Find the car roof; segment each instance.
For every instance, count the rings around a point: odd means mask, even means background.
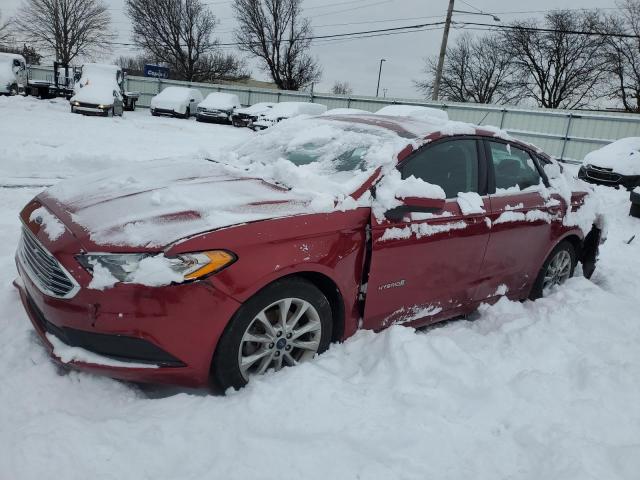
[[[404,138],[419,140],[427,138],[432,141],[451,136],[471,135],[506,141],[510,142],[545,155],[540,149],[532,145],[509,136],[506,132],[495,127],[481,126],[468,123],[452,121],[446,121],[436,118],[432,121],[411,117],[381,115],[374,113],[370,114],[325,115],[321,118],[330,120],[371,125],[387,129]]]

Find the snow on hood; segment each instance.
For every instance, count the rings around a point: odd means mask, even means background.
[[[219,92],[215,92],[209,94],[203,101],[198,104],[198,107],[208,108],[213,109],[228,110],[232,110],[235,108],[240,106],[240,102],[238,96],[234,94],[225,93]]]
[[[59,205],[54,210],[67,212],[69,218],[63,220],[78,237],[88,236],[93,244],[130,247],[143,246],[164,246],[187,236],[238,224],[278,217],[356,208],[359,204],[350,196],[381,166],[395,166],[397,153],[412,141],[384,128],[369,125],[318,119],[302,120],[296,119],[287,121],[208,161],[200,160],[139,163],[135,169],[106,171],[58,183],[41,196],[42,203]]]
[[[118,89],[117,85],[111,85],[108,83],[91,83],[79,89],[77,93],[69,100],[72,102],[77,101],[83,103],[95,104],[112,105],[114,101],[113,91]]]
[[[238,176],[222,165],[201,160],[141,162],[128,171],[110,170],[61,182],[45,192],[41,199],[47,205],[51,199],[68,213],[73,224],[71,228],[79,238],[86,234],[93,243],[98,245],[159,247],[190,235],[231,225],[285,215],[305,212],[304,201],[310,201],[308,197],[248,176]]]
[[[168,87],[151,99],[151,107],[156,108],[179,108],[190,102],[190,89],[183,87]]]
[[[640,137],[629,137],[618,140],[603,147],[587,154],[583,161],[584,166],[590,164],[600,167],[613,169],[616,172],[623,175],[640,175]]]

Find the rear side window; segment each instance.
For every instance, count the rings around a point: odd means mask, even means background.
[[[498,142],[488,141],[488,144],[494,169],[496,189],[506,189],[518,186],[521,190],[541,183],[541,177],[533,159],[526,151],[512,145]]]
[[[422,149],[404,163],[401,168],[402,179],[414,176],[432,184],[439,185],[445,191],[447,198],[455,198],[459,192],[478,192],[478,157],[475,139],[460,139],[436,143]]]

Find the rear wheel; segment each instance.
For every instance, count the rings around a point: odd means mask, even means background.
[[[325,351],[330,344],[332,327],[332,317],[331,308],[327,299],[321,291],[311,283],[303,279],[293,277],[274,282],[263,289],[241,306],[228,325],[217,346],[212,365],[214,386],[223,391],[230,387],[241,388],[253,377],[271,370],[277,371],[288,366],[293,366],[311,359],[318,353]]]
[[[573,274],[576,264],[576,254],[575,249],[571,243],[567,241],[563,241],[554,248],[543,265],[537,277],[531,292],[529,298],[533,300],[540,298],[547,294],[553,287],[564,284]]]
[[[191,114],[190,113],[190,108],[188,105],[185,111],[184,117],[185,119],[189,119]]]
[[[11,85],[11,86],[9,90],[9,95],[14,96],[18,94],[19,90],[18,91],[18,86],[15,84]]]

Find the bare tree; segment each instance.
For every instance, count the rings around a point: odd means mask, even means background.
[[[9,26],[9,22],[8,20],[4,22],[2,20],[2,13],[0,10],[0,45],[2,45],[8,42],[11,37],[11,34]]]
[[[635,38],[616,36],[607,36],[605,49],[607,62],[612,80],[607,95],[612,99],[619,100],[626,111],[640,113],[640,0],[625,0],[618,3],[618,13],[608,17],[604,24],[604,32],[612,34],[633,34]]]
[[[301,0],[237,0],[233,5],[238,26],[235,32],[235,37],[241,49],[260,59],[263,69],[268,72],[279,89],[297,90],[320,79],[321,70],[316,60],[310,56],[308,52],[311,42],[312,29],[309,20],[302,16]]]
[[[221,53],[218,42],[213,36],[217,23],[216,17],[201,0],[126,0],[127,13],[133,24],[133,39],[144,51],[146,56],[169,65],[173,74],[179,79],[193,81],[216,80],[222,78],[246,77],[244,62],[234,55]]]
[[[353,93],[353,90],[349,83],[345,81],[336,81],[333,86],[331,90],[333,94],[340,95],[349,95]]]
[[[534,100],[540,107],[551,108],[583,108],[601,96],[603,84],[606,74],[604,50],[604,35],[581,35],[570,33],[575,31],[598,32],[601,25],[601,19],[597,13],[589,11],[578,13],[574,11],[553,11],[545,15],[545,31],[535,30],[540,25],[531,21],[514,23],[515,29],[505,30],[503,34],[504,47],[512,59],[517,70],[516,86],[523,95]]]
[[[79,56],[91,57],[99,52],[110,51],[109,45],[114,36],[110,29],[110,16],[106,6],[101,0],[24,0],[14,19],[16,30],[25,36],[36,46],[53,52],[57,60],[68,65]]]
[[[500,38],[494,35],[489,35],[477,38],[465,34],[458,39],[453,47],[448,49],[443,70],[440,88],[440,97],[449,101],[481,103],[486,104],[504,104],[514,102],[519,98],[512,85],[514,68],[509,56],[502,47]],[[437,57],[427,58],[425,67],[426,79],[414,82],[418,89],[431,99],[434,80],[437,69]]]

